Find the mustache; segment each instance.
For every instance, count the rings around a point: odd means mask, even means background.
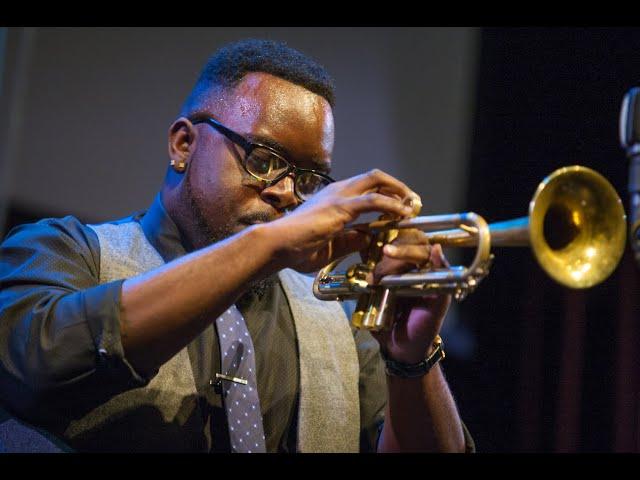
[[[267,223],[280,218],[280,215],[267,213],[268,212],[257,212],[244,215],[239,218],[240,222],[249,224],[259,222]]]

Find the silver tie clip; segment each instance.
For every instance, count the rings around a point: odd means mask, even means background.
[[[229,376],[218,373],[215,374],[216,379],[220,379],[229,381],[245,385],[249,384],[247,380],[242,378],[234,377]]]

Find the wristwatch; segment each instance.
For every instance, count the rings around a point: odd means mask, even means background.
[[[434,341],[433,345],[435,348],[429,356],[420,362],[413,364],[409,364],[396,361],[389,358],[381,351],[382,358],[384,359],[386,366],[386,373],[391,376],[406,378],[414,378],[426,375],[435,364],[445,358],[445,354],[441,337],[437,335]]]

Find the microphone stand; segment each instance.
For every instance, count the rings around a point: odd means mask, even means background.
[[[636,263],[640,266],[640,88],[634,87],[627,92],[623,100],[621,110],[619,128],[621,146],[625,149],[629,162],[629,179],[628,183],[629,201],[629,239]]]

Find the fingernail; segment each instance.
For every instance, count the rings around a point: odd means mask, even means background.
[[[397,253],[397,247],[396,247],[392,245],[386,245],[385,248],[386,253],[390,254],[392,255]]]

